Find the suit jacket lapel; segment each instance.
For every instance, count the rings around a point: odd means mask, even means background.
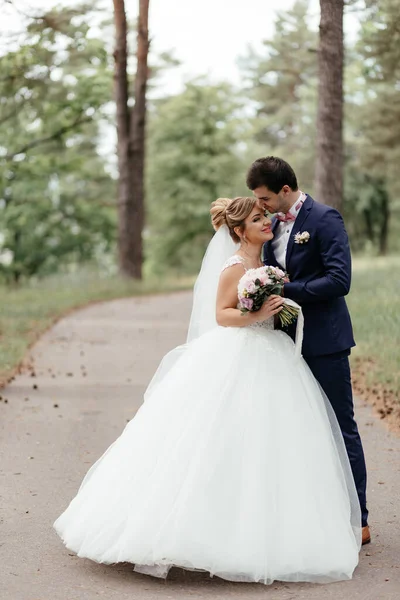
[[[289,271],[288,267],[294,244],[294,236],[299,233],[308,216],[314,202],[312,198],[308,195],[294,223],[290,237],[288,242],[286,254],[286,270]]]

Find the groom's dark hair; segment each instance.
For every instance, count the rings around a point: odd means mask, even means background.
[[[249,189],[253,190],[261,186],[265,186],[274,193],[278,194],[284,185],[288,185],[293,191],[298,191],[298,185],[296,176],[292,168],[287,162],[280,158],[272,156],[257,159],[251,166],[248,172],[246,182]]]

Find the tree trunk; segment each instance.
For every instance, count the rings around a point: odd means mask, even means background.
[[[366,208],[363,212],[365,220],[366,230],[368,240],[372,243],[374,242],[374,238],[373,219],[373,213],[370,208]]]
[[[321,13],[320,28],[320,40],[318,56],[319,66],[318,112],[317,121],[317,153],[315,181],[316,198],[321,202],[341,210],[343,197],[343,138],[342,133],[343,111],[343,22],[344,0],[320,0]]]
[[[129,207],[133,200],[131,193],[132,187],[130,165],[131,161],[130,136],[130,113],[128,103],[129,96],[128,87],[127,62],[128,51],[127,46],[127,25],[124,0],[113,0],[114,7],[115,41],[114,59],[115,63],[114,72],[114,88],[116,107],[118,168],[119,173],[117,202],[118,206],[118,248],[120,269],[123,273],[130,274],[126,267],[129,262]]]
[[[381,208],[382,216],[382,222],[380,230],[379,241],[379,255],[383,256],[387,254],[388,246],[389,224],[390,219],[390,215],[389,198],[385,189],[384,194],[382,198],[382,204]]]
[[[117,141],[119,179],[118,186],[118,249],[120,273],[141,280],[143,259],[142,234],[144,219],[144,176],[145,154],[145,130],[147,75],[147,61],[149,45],[148,24],[149,0],[139,0],[137,67],[135,82],[135,104],[133,109],[129,109],[129,92],[127,68],[127,24],[124,0],[113,0],[116,37],[114,57],[115,61],[115,97],[117,108]]]
[[[135,81],[135,103],[131,113],[130,142],[132,154],[131,160],[132,193],[135,198],[135,203],[131,205],[130,220],[130,238],[131,242],[130,253],[131,262],[126,265],[128,269],[132,268],[131,273],[135,278],[141,278],[142,274],[143,252],[142,233],[144,225],[144,182],[145,160],[145,137],[146,115],[146,97],[148,73],[149,32],[148,28],[149,0],[139,0],[139,11],[137,41],[137,67]]]

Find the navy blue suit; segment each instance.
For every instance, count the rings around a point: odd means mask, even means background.
[[[367,523],[368,513],[366,506],[366,469],[362,445],[354,415],[349,359],[350,349],[355,345],[350,317],[344,297],[350,291],[351,275],[351,258],[348,238],[341,215],[334,209],[316,202],[308,195],[294,223],[286,253],[286,269],[291,281],[283,287],[285,297],[292,299],[302,306],[305,322],[302,352],[305,360],[328,397],[334,410],[343,434],[359,497],[362,514],[362,523],[364,527]],[[283,267],[276,260],[270,240],[263,247],[263,259],[265,264]],[[306,231],[310,234],[308,242],[301,244],[295,243],[294,236]],[[295,326],[287,328],[287,333],[294,338]],[[278,225],[279,221],[275,220],[273,224],[273,232]]]

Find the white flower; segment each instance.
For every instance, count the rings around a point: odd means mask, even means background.
[[[303,244],[308,242],[310,238],[310,235],[308,231],[303,231],[305,232],[295,234],[294,239],[296,244]]]
[[[255,283],[253,281],[249,281],[247,285],[246,291],[250,294],[254,293],[256,290],[257,289]]]

